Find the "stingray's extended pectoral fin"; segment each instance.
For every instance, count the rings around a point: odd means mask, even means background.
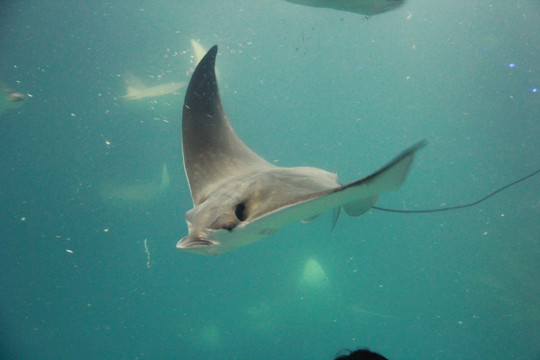
[[[425,146],[426,142],[422,141],[409,148],[403,152],[393,160],[379,170],[365,178],[356,181],[343,186],[341,189],[345,190],[358,188],[358,190],[362,189],[366,192],[366,196],[362,197],[356,197],[350,200],[354,201],[371,196],[375,196],[383,192],[394,190],[398,188],[403,182],[413,159],[414,153],[421,148]]]
[[[284,226],[304,219],[308,219],[324,212],[343,206],[354,216],[359,215],[368,210],[367,205],[371,206],[377,198],[380,193],[398,188],[404,180],[413,159],[414,153],[426,144],[421,142],[406,150],[392,161],[374,173],[367,177],[337,188],[314,194],[303,200],[284,206],[254,220],[238,227],[237,231],[247,229],[253,232],[262,234],[271,231],[275,231]]]
[[[351,216],[359,216],[368,211],[375,203],[381,193],[397,189],[403,182],[413,161],[414,153],[421,148],[427,143],[422,141],[404,151],[392,161],[374,173],[365,178],[356,181],[343,186],[335,191],[341,197],[348,197],[350,201],[343,202],[343,207],[346,213]]]

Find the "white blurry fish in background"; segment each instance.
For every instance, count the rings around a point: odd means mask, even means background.
[[[186,83],[184,82],[175,82],[151,86],[146,86],[142,81],[142,80],[129,73],[124,75],[124,79],[126,84],[127,91],[126,95],[121,97],[127,100],[138,100],[148,98],[153,98],[174,93],[185,87]]]
[[[161,198],[168,190],[170,183],[168,169],[165,162],[162,166],[161,176],[153,181],[147,182],[142,182],[136,181],[132,183],[126,184],[105,183],[101,185],[99,191],[101,199],[106,203],[115,206],[132,205],[138,203],[146,203],[152,200]]]
[[[27,97],[26,95],[19,92],[14,91],[6,87],[0,82],[0,114],[15,109],[20,108],[24,104]]]
[[[143,82],[140,78],[130,73],[126,73],[123,77],[126,85],[126,94],[120,97],[126,100],[133,100],[150,99],[171,94],[177,94],[179,90],[180,90],[186,86],[187,82],[173,82],[149,86]],[[192,64],[193,62],[195,67],[206,53],[205,48],[196,40],[192,39],[190,41],[193,53],[192,58]]]

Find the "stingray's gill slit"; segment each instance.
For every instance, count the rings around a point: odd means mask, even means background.
[[[525,176],[514,181],[499,188],[480,199],[473,202],[459,205],[429,209],[410,210],[402,209],[395,209],[373,206],[372,209],[388,212],[399,213],[406,213],[410,214],[415,213],[430,213],[447,211],[460,209],[470,207],[472,207],[481,203],[495,195],[510,187],[528,179],[540,173],[540,169],[539,169]]]

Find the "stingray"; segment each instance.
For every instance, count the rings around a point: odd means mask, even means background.
[[[398,7],[404,4],[405,0],[286,0],[289,2],[297,4],[315,7],[327,8],[361,14],[368,16],[374,15],[393,10]]]
[[[183,107],[182,133],[183,160],[194,207],[186,213],[188,235],[177,242],[177,248],[203,254],[219,254],[257,241],[274,233],[279,229],[294,222],[311,220],[329,210],[334,210],[335,222],[342,207],[349,216],[358,216],[369,210],[375,203],[380,193],[398,188],[404,180],[413,159],[413,155],[425,142],[419,143],[411,147],[374,173],[364,178],[345,185],[340,184],[335,173],[312,167],[279,167],[269,163],[246,146],[233,130],[222,106],[214,69],[218,46],[213,46],[196,67],[188,86]]]

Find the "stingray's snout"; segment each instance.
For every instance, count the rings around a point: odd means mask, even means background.
[[[197,236],[188,235],[177,242],[176,247],[180,249],[186,250],[190,250],[199,248],[203,248],[217,244],[218,243],[214,241],[203,237]]]

